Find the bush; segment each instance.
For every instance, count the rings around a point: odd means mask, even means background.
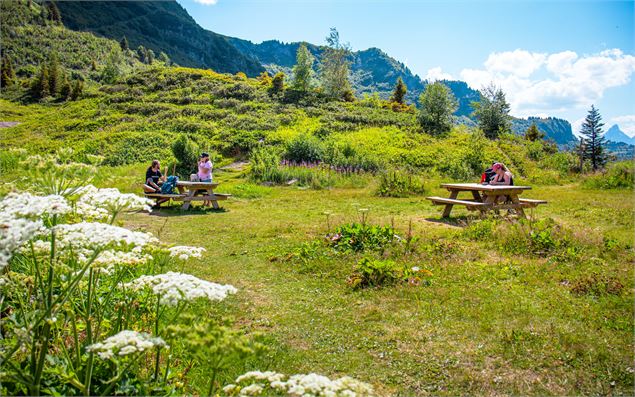
[[[354,289],[372,287],[380,287],[392,285],[399,283],[406,282],[413,286],[424,285],[430,285],[429,277],[433,276],[430,271],[416,267],[409,267],[405,265],[396,263],[390,260],[379,260],[363,258],[357,264],[353,272],[347,279],[347,284]]]
[[[511,224],[505,223],[501,223],[495,234],[500,237],[500,248],[514,253],[525,254],[530,254],[539,256],[556,255],[575,255],[577,248],[574,240],[570,232],[557,223],[553,219],[548,218],[536,221],[522,219],[517,223]]]
[[[278,184],[288,181],[288,175],[281,169],[280,162],[281,160],[280,155],[274,147],[266,146],[261,146],[251,151],[250,160],[251,166],[249,176],[252,181],[259,182],[270,182]]]
[[[610,164],[604,172],[587,177],[583,183],[583,187],[594,189],[633,189],[635,186],[635,174],[634,167],[635,163],[631,161],[624,161]]]
[[[324,155],[324,148],[322,142],[317,138],[308,134],[301,134],[296,137],[287,144],[286,148],[286,152],[284,157],[288,160],[298,162],[305,162],[310,163],[323,161]]]
[[[408,197],[413,195],[417,195],[425,193],[426,189],[423,181],[421,177],[405,171],[398,170],[394,170],[380,174],[380,183],[376,194],[382,197]]]
[[[179,135],[172,145],[172,151],[177,161],[176,173],[182,178],[187,178],[189,181],[189,175],[194,171],[201,152],[199,146],[185,135]]]
[[[333,235],[327,236],[329,244],[338,251],[348,251],[359,252],[367,250],[375,250],[382,251],[390,245],[394,241],[396,236],[393,227],[389,226],[384,226],[372,225],[363,223],[354,223],[343,225],[338,227]]]

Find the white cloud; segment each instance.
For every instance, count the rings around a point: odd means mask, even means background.
[[[193,0],[197,3],[199,3],[205,5],[213,5],[217,4],[218,0]]]
[[[437,81],[440,80],[452,80],[452,76],[450,74],[446,73],[443,72],[441,67],[435,67],[430,69],[429,69],[425,77],[425,79],[431,82]]]
[[[571,50],[552,54],[536,53],[518,49],[514,51],[491,53],[481,69],[463,69],[460,74],[461,78],[474,88],[480,88],[491,83],[501,87],[506,94],[511,106],[511,113],[516,116],[524,117],[543,113],[552,114],[574,109],[586,109],[601,98],[607,89],[628,84],[635,71],[635,56],[624,54],[620,49],[608,49],[597,54],[581,56]]]
[[[582,117],[576,120],[571,123],[572,129],[573,134],[578,137],[582,136],[581,135],[580,133],[581,127],[584,122],[586,117]]]
[[[635,136],[635,115],[625,115],[611,118],[609,128],[614,124],[618,124],[619,128],[628,135],[632,137]]]

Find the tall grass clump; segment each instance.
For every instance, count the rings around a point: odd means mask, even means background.
[[[409,172],[401,170],[391,170],[380,174],[379,185],[377,191],[377,195],[383,197],[411,197],[409,196],[424,194],[426,191],[425,185],[423,180],[419,175],[415,175]]]
[[[633,189],[635,186],[635,163],[632,161],[623,161],[623,162],[610,163],[606,170],[600,173],[591,175],[584,180],[583,185],[585,188],[594,189]]]

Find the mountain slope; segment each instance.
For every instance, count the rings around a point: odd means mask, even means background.
[[[126,36],[132,49],[142,45],[157,52],[163,51],[175,62],[184,66],[210,68],[218,72],[226,72],[230,73],[243,72],[250,76],[255,76],[264,70],[257,60],[238,51],[225,37],[202,28],[194,20],[176,1],[63,1],[58,3],[63,22],[69,29],[92,32],[102,36],[118,40]]]
[[[546,138],[554,141],[558,144],[562,144],[562,145],[573,142],[577,140],[573,134],[571,125],[567,120],[551,117],[546,118],[530,117],[527,119],[513,119],[512,124],[512,130],[515,134],[524,135],[525,132],[534,122],[539,130],[546,134]]]
[[[615,124],[608,130],[604,136],[607,140],[612,141],[618,143],[624,143],[632,145],[635,145],[635,137],[630,137],[621,130],[617,124]]]

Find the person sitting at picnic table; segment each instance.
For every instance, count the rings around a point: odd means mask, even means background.
[[[146,185],[150,186],[151,188],[155,189],[156,192],[160,193],[161,191],[159,184],[165,181],[165,176],[161,173],[160,168],[160,162],[157,160],[153,160],[150,167],[149,166],[146,172]]]
[[[513,176],[511,172],[507,168],[504,164],[500,163],[496,163],[492,165],[492,169],[496,174],[490,179],[489,184],[492,185],[513,185]]]
[[[213,165],[211,161],[208,153],[203,152],[199,158],[198,167],[198,171],[197,175],[200,182],[212,182],[212,169]],[[204,201],[203,206],[211,206],[211,201]]]

